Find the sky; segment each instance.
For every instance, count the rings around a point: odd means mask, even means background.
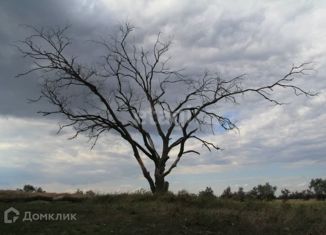
[[[258,184],[269,182],[281,189],[301,190],[306,188],[311,178],[326,177],[326,105],[326,43],[326,1],[291,0],[285,1],[266,1],[152,0],[97,0],[74,0],[66,1],[32,0],[28,1],[6,0],[0,3],[0,189],[15,189],[27,184],[40,186],[47,191],[72,192],[78,189],[100,192],[129,192],[142,188],[149,189],[131,152],[130,147],[114,135],[108,134],[102,137],[93,149],[85,136],[70,141],[71,129],[57,134],[59,120],[52,117],[42,117],[36,111],[48,108],[47,103],[29,103],[27,99],[36,98],[40,93],[40,78],[36,73],[20,79],[14,76],[31,67],[31,61],[22,57],[14,45],[31,33],[23,24],[41,27],[49,27],[70,25],[69,34],[75,44],[71,53],[78,56],[84,63],[94,64],[103,51],[89,42],[104,37],[115,32],[119,25],[128,21],[134,25],[141,42],[147,46],[160,31],[164,38],[174,40],[169,52],[174,66],[184,68],[189,74],[207,70],[217,72],[226,79],[245,73],[248,84],[265,84],[284,76],[292,66],[311,61],[314,69],[297,81],[296,85],[320,93],[313,97],[295,96],[290,92],[278,92],[276,97],[287,105],[277,106],[252,96],[242,98],[240,104],[228,107],[228,114],[239,127],[239,131],[219,132],[214,135],[206,133],[206,138],[223,147],[222,151],[209,152],[199,145],[194,147],[202,152],[201,156],[186,156],[168,178],[172,192],[184,189],[195,193],[209,185],[216,193],[220,193],[228,186],[235,190],[243,186],[245,191]]]

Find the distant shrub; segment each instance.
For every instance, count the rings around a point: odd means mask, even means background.
[[[273,186],[268,183],[264,184],[266,185],[259,185],[255,187],[248,193],[249,197],[256,199],[267,200],[271,200],[277,198],[275,197],[275,193],[277,189],[277,187],[275,186]]]
[[[301,191],[296,191],[292,192],[288,195],[288,199],[301,199],[306,200],[314,198],[316,198],[316,197],[312,191],[308,190],[305,190]]]
[[[78,189],[77,189],[75,193],[76,194],[80,195],[84,195],[84,192],[82,190]]]
[[[202,191],[199,192],[198,196],[202,198],[204,197],[207,198],[215,198],[214,192],[211,187],[206,187],[206,189]]]
[[[316,198],[319,199],[326,199],[326,179],[316,178],[318,179],[313,179],[310,181],[309,188],[313,190]]]
[[[178,191],[176,195],[176,197],[178,200],[185,201],[191,201],[196,198],[196,194],[189,193],[187,190],[183,189],[179,191]]]
[[[312,191],[308,189],[309,190],[303,190],[302,193],[302,199],[304,200],[308,200],[314,198],[314,195]]]
[[[233,196],[233,194],[230,187],[228,186],[223,192],[221,195],[221,198],[227,199],[231,199]]]
[[[36,187],[32,185],[26,184],[28,185],[24,185],[23,189],[18,189],[20,188],[15,189],[18,191],[29,192],[46,193],[45,192],[41,187]]]
[[[291,192],[287,189],[282,189],[281,192],[281,196],[280,194],[279,198],[285,200],[289,199],[290,195]]]
[[[238,191],[235,193],[234,193],[233,197],[237,200],[243,201],[245,199],[246,195],[246,194],[243,189],[243,187],[239,187]]]
[[[88,197],[92,197],[96,196],[96,193],[91,190],[89,190],[85,192],[85,195]]]
[[[40,187],[39,186],[36,190],[36,192],[41,193],[45,193],[47,191],[44,190]]]
[[[189,192],[187,190],[183,189],[177,192],[177,196],[180,196],[189,195]]]
[[[282,189],[279,198],[284,200],[289,199],[298,199],[307,200],[312,199],[314,198],[319,200],[324,199],[326,199],[326,179],[322,179],[318,178],[317,179],[313,179],[310,181],[309,188],[301,191],[297,191],[291,192],[287,189]]]
[[[220,197],[224,199],[231,199],[238,200],[242,201],[246,199],[245,198],[249,197],[249,193],[244,192],[244,191],[243,187],[239,187],[237,192],[232,192],[230,187],[228,186],[223,192]]]
[[[25,192],[35,192],[36,190],[36,188],[34,186],[30,185],[24,185],[23,190]]]

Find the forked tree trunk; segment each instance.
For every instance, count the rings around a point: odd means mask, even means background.
[[[169,184],[167,181],[165,181],[164,177],[155,177],[155,191],[153,193],[157,194],[158,193],[164,193],[168,192]]]
[[[169,183],[166,181],[165,180],[164,171],[164,167],[160,170],[157,168],[156,168],[154,176],[155,176],[154,181],[152,178],[149,172],[143,164],[139,157],[137,159],[142,169],[143,175],[147,180],[150,186],[151,192],[154,194],[160,194],[168,192],[169,187]]]
[[[152,190],[152,192],[156,194],[159,193],[159,194],[168,192],[169,187],[169,183],[166,181],[165,180],[165,176],[163,175],[164,169],[165,168],[160,169],[156,168],[155,173],[155,191]]]

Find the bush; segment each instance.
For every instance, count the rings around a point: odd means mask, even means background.
[[[304,190],[300,192],[299,193],[298,191],[292,192],[289,194],[288,199],[300,199],[307,200],[313,198],[315,198],[315,196],[312,191],[308,190]]]
[[[180,196],[189,195],[189,192],[187,190],[183,189],[177,192],[177,196]]]
[[[221,198],[227,199],[231,199],[233,196],[233,194],[230,187],[228,186],[223,192],[221,195]]]
[[[220,197],[224,199],[233,199],[242,201],[245,200],[246,197],[248,197],[248,193],[244,192],[244,191],[243,187],[239,187],[237,192],[232,192],[230,187],[227,187],[223,192]]]
[[[233,197],[238,200],[243,201],[245,199],[246,195],[246,194],[243,189],[243,187],[239,187],[238,191],[236,193],[235,192]]]
[[[95,192],[91,191],[93,190],[89,190],[87,191],[86,191],[85,195],[88,197],[92,197],[96,196]]]
[[[215,198],[214,192],[211,187],[205,187],[207,188],[203,191],[200,191],[199,193],[199,197],[204,198]]]
[[[41,193],[45,193],[45,192],[41,187],[37,187],[27,184],[28,185],[24,185],[23,189],[16,188],[18,189],[15,190],[22,192],[34,192]]]
[[[311,180],[309,185],[309,189],[308,189],[301,191],[297,191],[291,192],[287,189],[282,189],[279,198],[284,200],[289,199],[297,199],[308,200],[313,198],[321,200],[322,199],[326,199],[326,180],[318,178],[317,179],[313,179]]]
[[[76,194],[80,195],[84,195],[84,192],[82,190],[78,189],[77,189],[75,193]]]
[[[23,190],[25,192],[35,192],[36,190],[36,188],[34,186],[30,185],[24,185]]]
[[[183,189],[179,191],[178,191],[176,195],[178,200],[185,201],[183,202],[187,201],[191,201],[192,199],[196,197],[196,195],[194,194],[189,193],[187,190]]]
[[[277,189],[277,187],[276,186],[272,186],[268,183],[264,184],[266,185],[259,185],[253,188],[248,194],[251,198],[265,200],[270,200],[275,199],[275,193]]]
[[[312,179],[310,182],[309,189],[312,189],[314,192],[316,198],[319,199],[326,199],[326,179],[316,178],[318,179]]]
[[[290,191],[287,189],[282,189],[281,192],[281,196],[280,194],[279,198],[285,200],[289,199],[290,195]]]
[[[45,193],[47,191],[44,190],[40,187],[39,186],[36,190],[36,192],[41,193]]]

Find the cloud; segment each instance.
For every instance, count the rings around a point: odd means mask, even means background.
[[[248,1],[244,5],[242,1],[195,1],[190,4],[187,0],[173,1],[133,1],[129,0],[115,1],[76,1],[28,1],[4,1],[0,3],[0,150],[1,186],[16,187],[24,183],[38,182],[43,185],[50,185],[55,190],[69,190],[77,186],[88,188],[95,187],[101,191],[104,187],[113,190],[120,185],[122,190],[129,190],[146,185],[127,145],[115,136],[107,135],[101,140],[93,151],[88,150],[90,146],[84,137],[75,141],[66,141],[67,137],[72,133],[68,130],[57,137],[56,118],[40,118],[35,111],[50,108],[48,103],[27,104],[27,98],[37,98],[39,91],[39,81],[35,74],[23,79],[14,78],[16,74],[31,67],[31,62],[24,60],[12,44],[26,36],[27,32],[21,24],[47,26],[71,24],[70,35],[76,42],[69,52],[78,56],[85,63],[94,63],[102,53],[101,49],[94,46],[88,40],[114,33],[118,24],[128,20],[135,25],[137,42],[148,45],[160,30],[165,38],[174,37],[171,53],[173,66],[184,67],[189,74],[198,74],[207,69],[218,72],[226,79],[243,73],[247,74],[244,84],[254,86],[273,81],[287,73],[291,65],[307,61],[314,62],[316,70],[309,75],[299,79],[297,84],[308,89],[319,91],[320,95],[309,99],[302,97],[294,97],[291,93],[282,91],[275,97],[289,104],[275,107],[255,96],[243,97],[239,99],[241,105],[232,106],[228,104],[217,112],[230,113],[240,127],[240,132],[220,132],[215,137],[206,132],[206,137],[215,142],[225,150],[218,152],[207,152],[199,145],[193,145],[202,151],[202,157],[190,156],[181,160],[181,165],[175,169],[181,183],[186,184],[188,176],[196,175],[196,186],[188,185],[191,189],[198,188],[217,177],[227,177],[232,168],[244,172],[252,167],[265,167],[275,164],[281,164],[275,169],[285,181],[302,183],[306,178],[288,180],[289,168],[297,175],[313,176],[312,167],[325,166],[326,116],[324,109],[326,102],[326,87],[325,78],[326,72],[325,43],[326,5],[321,1]],[[252,176],[257,183],[259,178],[265,173],[257,172]],[[231,179],[225,183],[236,184]],[[170,99],[178,99],[176,94]],[[151,167],[151,162],[145,161]]]
[[[4,118],[0,118],[0,130],[1,134],[0,141],[0,163],[2,183],[6,185],[21,185],[25,183],[32,182],[43,184],[54,182],[67,185],[94,184],[106,181],[118,181],[122,179],[139,177],[141,172],[136,162],[130,160],[131,153],[129,147],[122,143],[114,137],[109,137],[103,138],[95,149],[91,150],[91,144],[87,143],[87,139],[82,137],[75,141],[67,141],[67,138],[73,134],[70,130],[59,136],[53,136],[51,133],[58,129],[56,122],[50,120],[18,118],[14,117]]]

